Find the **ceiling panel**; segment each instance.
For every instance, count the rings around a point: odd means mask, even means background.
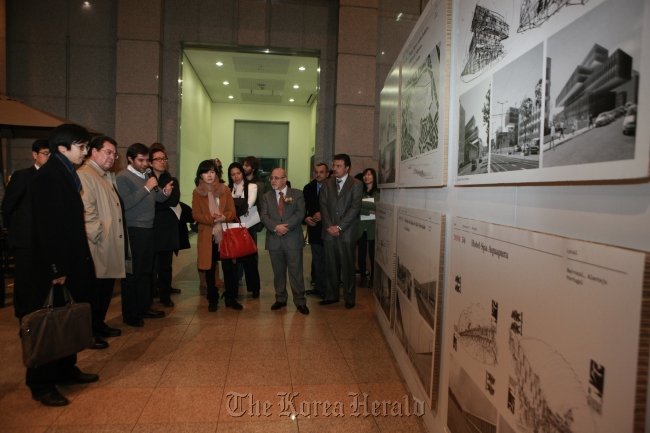
[[[213,102],[226,103],[243,103],[291,105],[309,107],[316,98],[310,96],[318,93],[319,74],[319,59],[315,57],[288,56],[269,53],[243,53],[213,50],[202,48],[186,48],[184,52]]]

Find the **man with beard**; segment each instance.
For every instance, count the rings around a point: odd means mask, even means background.
[[[127,153],[128,167],[117,175],[116,179],[118,191],[124,202],[125,212],[132,257],[132,273],[127,272],[126,277],[122,282],[122,308],[123,322],[129,326],[140,327],[144,326],[143,318],[160,318],[165,316],[163,311],[155,310],[150,307],[151,302],[150,281],[154,256],[154,248],[153,229],[155,214],[155,203],[167,201],[173,189],[173,181],[168,182],[163,188],[159,187],[156,177],[148,175],[150,149],[142,143],[135,143],[128,148]]]

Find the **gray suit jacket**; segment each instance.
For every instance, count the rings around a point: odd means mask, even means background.
[[[306,214],[306,207],[302,191],[288,187],[286,197],[293,197],[294,203],[285,203],[282,217],[279,213],[275,190],[268,191],[264,194],[260,203],[260,216],[261,222],[267,229],[265,245],[265,250],[292,249],[302,249],[304,246],[304,239],[301,224]],[[278,236],[272,232],[278,224],[288,224],[289,232],[283,236]]]
[[[349,175],[342,187],[340,194],[337,194],[336,178],[333,177],[324,181],[322,184],[319,198],[320,202],[320,210],[323,223],[322,240],[335,240],[335,238],[328,233],[327,229],[332,226],[339,226],[341,230],[339,237],[342,242],[357,242],[357,232],[358,218],[361,207],[363,191],[363,183]]]

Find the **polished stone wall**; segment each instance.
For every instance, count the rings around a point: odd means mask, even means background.
[[[426,0],[150,0],[91,0],[87,7],[81,1],[65,2],[58,0],[6,0],[7,32],[7,93],[32,105],[115,137],[122,152],[131,143],[160,141],[167,146],[172,172],[178,168],[179,76],[182,43],[214,45],[244,45],[320,50],[321,73],[315,160],[330,162],[333,153],[346,152],[353,156],[355,168],[377,165],[375,137],[378,123],[378,95],[390,67],[409,34]],[[30,165],[30,140],[9,140],[7,172]],[[395,20],[400,12],[403,18]]]
[[[113,0],[90,0],[91,7],[84,6],[82,1],[66,2],[58,0],[6,0],[7,34],[7,94],[40,109],[68,118],[94,129],[111,135],[115,134],[116,97],[115,93],[116,71],[117,2]],[[7,147],[8,157],[6,162],[7,174],[31,164],[31,140],[10,140]]]

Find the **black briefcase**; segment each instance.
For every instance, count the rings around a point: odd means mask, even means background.
[[[72,355],[92,346],[94,342],[92,328],[90,303],[75,303],[67,288],[62,284],[63,294],[66,306],[53,308],[54,285],[53,285],[42,309],[38,310],[23,317],[21,321],[21,335],[24,365],[29,368],[37,367],[46,363],[68,356]]]

